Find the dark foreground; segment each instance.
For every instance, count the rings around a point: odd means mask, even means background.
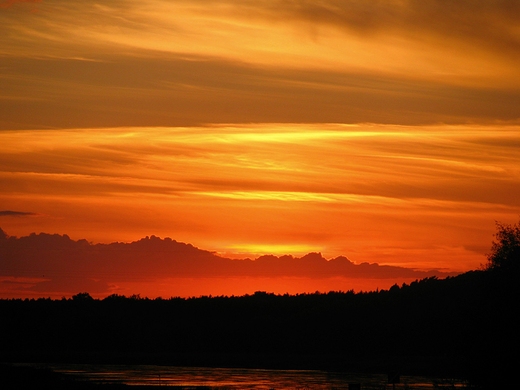
[[[52,371],[48,369],[38,369],[31,367],[24,367],[14,366],[10,364],[0,364],[0,374],[1,388],[7,390],[35,390],[39,389],[68,390],[111,389],[115,390],[120,389],[128,389],[128,386],[121,384],[97,384],[92,382],[72,380],[63,375]]]
[[[49,382],[52,388],[83,389],[93,388],[94,384],[86,382],[72,383],[58,374],[44,371],[35,373],[24,372],[24,367],[15,368],[8,363],[27,362],[149,364],[218,367],[243,367],[368,372],[413,374],[465,378],[475,387],[501,389],[515,382],[519,359],[519,284],[515,274],[486,271],[474,271],[452,278],[441,280],[431,278],[385,291],[356,294],[352,292],[277,296],[263,293],[242,297],[216,297],[212,298],[153,300],[131,297],[112,296],[102,300],[94,300],[87,294],[80,294],[69,300],[0,300],[0,360],[8,364],[1,366],[2,389],[40,388],[38,384]],[[106,388],[124,387],[119,384],[104,384]]]

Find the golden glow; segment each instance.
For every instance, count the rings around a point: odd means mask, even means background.
[[[520,129],[514,126],[428,126],[304,124],[292,125],[215,126],[192,128],[135,128],[0,132],[2,168],[0,175],[3,184],[0,199],[5,209],[24,210],[39,214],[30,218],[4,218],[1,225],[9,234],[22,235],[35,230],[66,233],[76,238],[86,238],[96,242],[127,241],[153,234],[170,237],[222,253],[243,252],[289,254],[300,248],[323,252],[327,258],[345,254],[357,262],[373,262],[459,270],[478,267],[487,251],[494,220],[516,216],[520,209],[517,197],[520,171],[516,146]]]
[[[265,66],[308,67],[333,70],[346,69],[401,75],[413,73],[415,78],[445,80],[451,83],[476,84],[493,81],[511,86],[511,82],[518,86],[518,73],[513,64],[498,56],[488,55],[495,48],[484,45],[470,45],[453,35],[444,37],[437,26],[408,19],[410,10],[406,9],[408,5],[391,2],[390,9],[371,9],[365,27],[348,18],[360,9],[356,0],[339,5],[333,0],[326,1],[312,8],[307,4],[292,5],[266,0],[247,5],[233,1],[207,2],[152,0],[130,0],[122,7],[115,5],[85,4],[81,7],[73,7],[64,2],[44,2],[38,5],[39,12],[16,16],[26,18],[26,23],[15,25],[7,19],[8,26],[25,39],[47,41],[59,45],[69,45],[83,54],[71,57],[88,59],[97,51],[118,48],[145,52],[175,53],[213,57]],[[427,6],[413,10],[418,18],[426,18],[431,10]],[[497,22],[497,26],[513,35],[519,35],[514,26]],[[28,55],[45,56],[56,54],[41,49]],[[23,48],[9,47],[8,52],[21,53]],[[314,12],[323,12],[314,17],[310,16]]]
[[[239,200],[252,200],[265,201],[270,200],[291,202],[295,201],[300,202],[330,202],[334,201],[333,197],[329,196],[326,194],[321,194],[301,192],[291,192],[269,191],[251,191],[245,192],[233,191],[231,192],[201,192],[200,195],[214,197],[225,198]]]
[[[106,4],[84,3],[80,5],[64,0],[34,3],[12,2],[0,10],[0,55],[4,64],[0,76],[2,83],[0,98],[6,105],[0,116],[0,129],[39,129],[81,127],[197,125],[211,123],[296,122],[309,123],[339,122],[425,123],[487,123],[497,120],[517,121],[519,73],[517,64],[520,38],[517,25],[519,7],[463,3],[449,4],[429,0],[403,3],[390,0],[374,5],[360,0],[307,2],[262,0],[257,2],[137,0]]]
[[[230,252],[246,254],[257,256],[261,256],[267,254],[271,254],[279,256],[290,254],[297,256],[302,256],[315,250],[314,246],[302,244],[275,244],[257,243],[249,244],[245,243],[240,245],[229,245],[226,247]]]

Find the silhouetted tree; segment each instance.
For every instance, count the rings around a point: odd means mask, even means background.
[[[495,234],[496,241],[492,242],[491,253],[487,255],[488,263],[486,269],[491,270],[518,271],[520,268],[520,222],[514,225],[504,224],[496,222],[497,231]]]
[[[71,297],[74,302],[89,302],[93,301],[93,299],[88,292],[81,292],[77,294]]]

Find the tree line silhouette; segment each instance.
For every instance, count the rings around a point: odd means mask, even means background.
[[[497,238],[485,268],[444,279],[431,277],[385,290],[355,293],[351,291],[292,295],[277,295],[260,291],[251,295],[187,298],[153,299],[112,295],[102,299],[93,299],[86,291],[67,299],[14,299],[0,300],[0,360],[6,362],[150,363],[159,364],[213,366],[240,366],[274,368],[302,368],[381,372],[388,371],[464,377],[483,388],[498,388],[513,381],[519,365],[519,265],[520,226],[498,225]]]

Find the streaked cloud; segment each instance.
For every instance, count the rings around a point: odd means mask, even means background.
[[[0,210],[0,217],[20,217],[33,216],[37,215],[37,214],[30,212],[17,211],[9,210]]]
[[[404,265],[419,261],[421,265],[460,270],[479,266],[490,242],[495,220],[509,220],[519,213],[520,174],[518,156],[518,126],[438,125],[434,126],[307,124],[257,124],[253,125],[216,125],[207,127],[86,129],[75,130],[13,131],[0,133],[1,202],[10,209],[31,209],[47,216],[38,219],[39,229],[48,232],[66,232],[76,237],[103,242],[136,239],[152,233],[178,238],[223,253],[245,247],[307,247],[324,253],[329,257],[348,255],[352,260]],[[11,226],[15,234],[28,233],[32,226]]]
[[[515,1],[462,1],[455,4],[435,0],[362,2],[358,0],[310,2],[306,1],[182,1],[146,0],[114,1],[102,3],[58,1],[38,3],[39,13],[23,12],[15,6],[0,11],[0,33],[5,37],[0,44],[2,60],[1,129],[131,126],[177,126],[210,123],[295,122],[378,122],[403,124],[487,122],[497,120],[518,121],[520,75],[517,67],[520,37],[516,24],[520,13]]]
[[[520,10],[516,1],[462,1],[452,4],[437,0],[417,1],[383,1],[368,3],[358,0],[309,2],[304,0],[291,2],[283,1],[187,1],[141,0],[124,2],[116,1],[101,5],[89,2],[71,3],[64,1],[42,3],[42,15],[34,18],[31,27],[16,26],[16,31],[34,39],[45,38],[54,42],[73,42],[80,45],[80,50],[98,50],[112,46],[167,52],[199,54],[248,62],[305,65],[312,59],[314,66],[325,64],[332,66],[351,64],[365,68],[377,66],[373,56],[379,49],[384,64],[393,68],[408,66],[399,56],[406,55],[415,60],[413,64],[428,67],[428,60],[434,60],[436,66],[453,65],[452,58],[442,58],[438,54],[449,52],[458,59],[470,56],[479,61],[495,61],[499,59],[483,58],[482,52],[491,51],[502,57],[517,57],[520,39],[515,25]],[[430,49],[423,53],[417,51],[417,45],[426,45]],[[452,71],[469,72],[473,70],[450,66]]]

